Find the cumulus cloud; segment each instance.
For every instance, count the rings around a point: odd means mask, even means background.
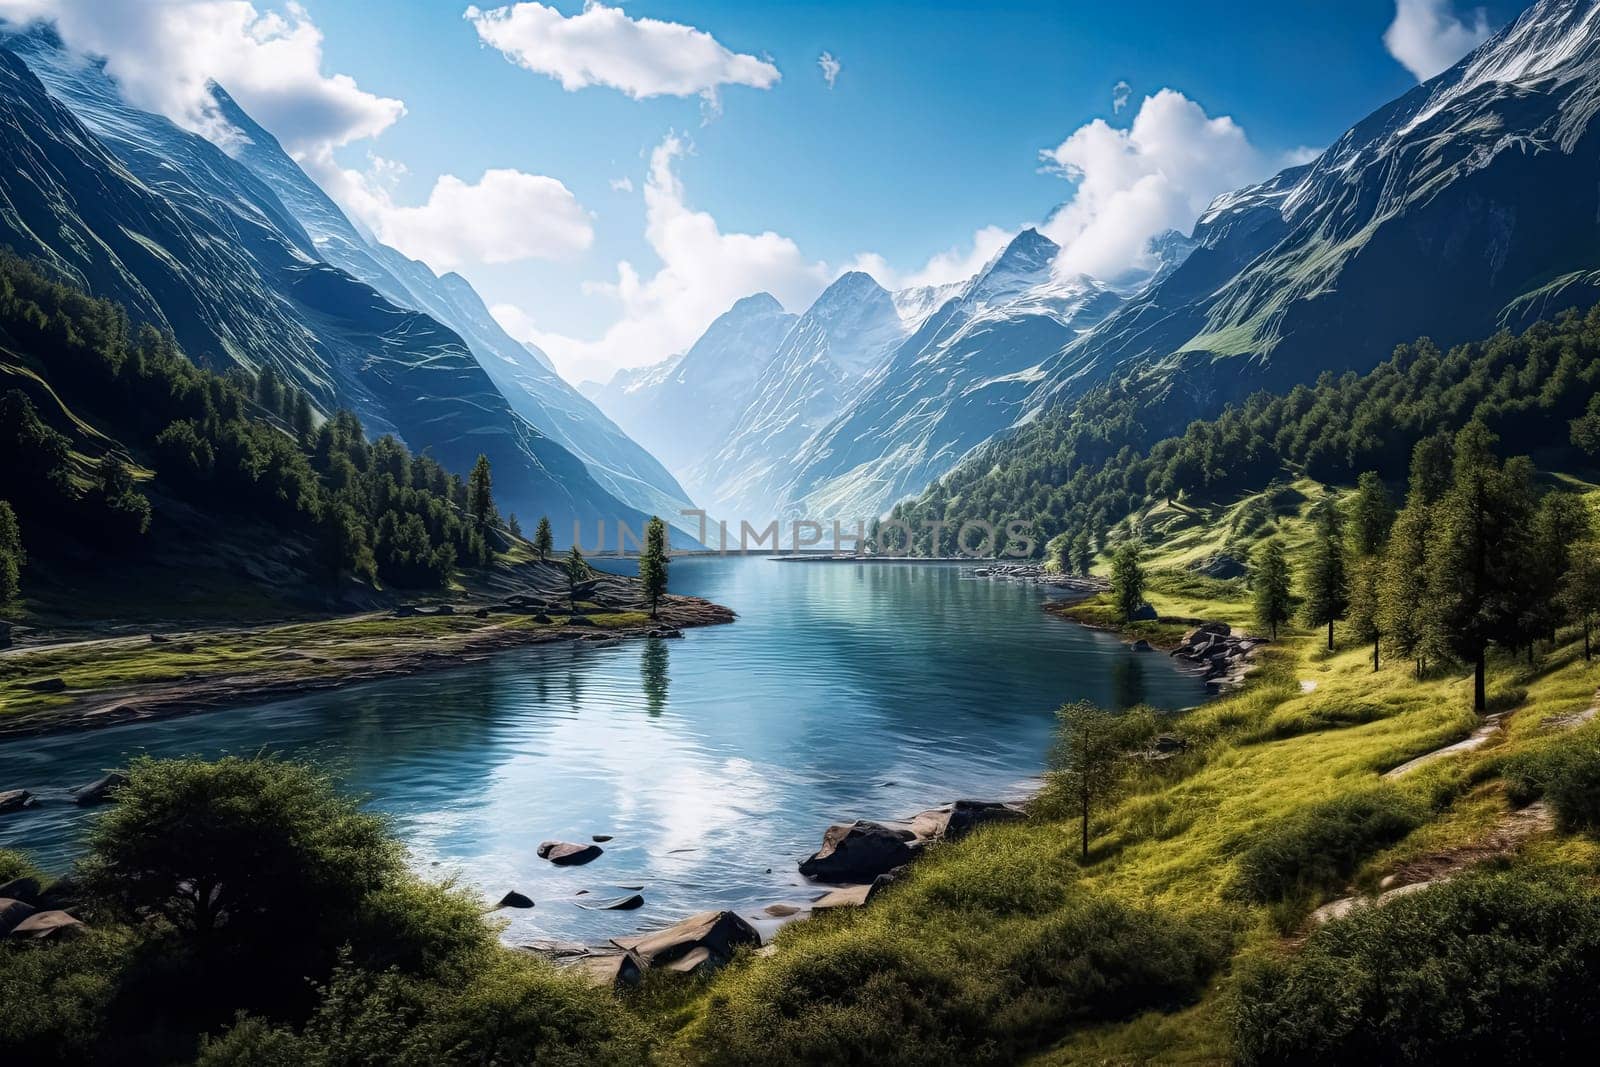
[[[322,34],[302,6],[292,1],[280,10],[263,10],[247,0],[0,0],[0,16],[18,22],[52,20],[68,47],[105,58],[107,68],[131,103],[169,118],[224,145],[237,135],[218,114],[209,87],[215,80],[294,154],[303,159],[382,132],[404,114],[404,102],[365,91],[348,75],[323,73]]]
[[[1396,0],[1396,15],[1382,38],[1389,53],[1420,81],[1428,80],[1451,66],[1464,55],[1487,39],[1492,32],[1485,9],[1477,8],[1466,19],[1456,14],[1451,0]]]
[[[379,239],[442,273],[470,263],[498,264],[534,259],[565,259],[582,252],[592,244],[594,235],[590,217],[567,186],[554,178],[507,169],[489,169],[475,185],[448,173],[437,180],[426,202],[416,206],[397,206],[381,187],[374,192],[376,202],[365,220]]]
[[[841,67],[840,63],[829,51],[823,51],[818,60],[818,64],[829,90],[833,89]]]
[[[619,318],[595,341],[538,332],[520,309],[504,304],[494,310],[497,318],[513,337],[532,342],[547,351],[568,380],[605,379],[615,368],[650,364],[691,345],[708,325],[738,299],[759,291],[769,292],[787,307],[807,307],[832,276],[826,264],[808,259],[791,239],[776,233],[726,233],[709,213],[692,208],[674,165],[690,147],[682,137],[673,133],[652,151],[644,192],[646,207],[646,239],[662,266],[646,277],[630,261],[619,262],[615,282],[591,284],[586,290],[615,300],[620,310]]]
[[[634,192],[634,185],[630,177],[625,177],[616,178],[609,180],[609,187],[614,191],[628,193]]]
[[[1112,93],[1113,113],[1120,114],[1128,104],[1131,98],[1132,89],[1130,84],[1125,80],[1120,80],[1114,85]]]
[[[710,34],[691,26],[648,18],[631,19],[621,9],[590,0],[581,13],[567,17],[554,7],[528,2],[486,10],[468,6],[464,14],[483,42],[499,50],[507,59],[531,71],[553,77],[569,92],[596,85],[614,88],[638,100],[663,95],[704,97],[714,109],[720,85],[742,85],[766,90],[780,79],[779,71],[770,61],[729,50]]]
[[[1115,129],[1099,118],[1079,128],[1061,143],[1040,153],[1046,166],[1076,184],[1074,194],[1040,229],[1063,247],[1057,266],[1064,273],[1109,278],[1145,264],[1150,239],[1168,229],[1188,230],[1214,196],[1262,177],[1273,165],[1250,144],[1244,130],[1228,117],[1210,118],[1199,105],[1180,92],[1165,88],[1143,100],[1129,129]]]
[[[874,253],[861,254],[851,265],[851,269],[863,271],[873,276],[879,283],[892,290],[897,289],[944,285],[972,277],[1015,237],[1019,230],[990,225],[975,230],[969,241],[934,254],[921,266],[905,272],[898,271],[881,255]]]

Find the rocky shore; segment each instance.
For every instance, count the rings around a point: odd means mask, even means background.
[[[1046,570],[1042,564],[1032,563],[994,563],[973,567],[963,571],[963,577],[996,581],[1006,581],[1045,585],[1083,598],[1105,591],[1110,585],[1105,579],[1093,576],[1072,575]]]

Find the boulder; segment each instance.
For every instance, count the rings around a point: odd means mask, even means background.
[[[82,922],[64,911],[41,911],[28,916],[15,926],[7,935],[9,940],[65,940],[82,935],[87,929]]]
[[[613,953],[592,954],[578,958],[572,965],[575,970],[591,983],[602,988],[619,989],[638,984],[642,977],[642,967],[636,956],[628,951]]]
[[[1190,569],[1195,573],[1208,577],[1227,580],[1246,576],[1249,568],[1234,556],[1226,553],[1220,553],[1191,565]]]
[[[394,608],[391,613],[391,617],[396,618],[406,618],[415,616],[419,613],[413,605],[401,605]]]
[[[34,797],[29,791],[21,789],[0,792],[0,815],[24,809],[33,805]]]
[[[550,615],[540,612],[532,616],[533,621],[540,624],[548,624],[553,621]]]
[[[856,907],[863,906],[871,896],[872,884],[843,887],[829,892],[812,903],[813,912],[843,907]]]
[[[57,677],[52,677],[21,684],[17,687],[30,692],[49,693],[63,692],[67,687],[64,679]]]
[[[865,902],[869,902],[904,875],[906,868],[898,868],[878,876],[869,887],[866,895]]]
[[[803,876],[825,882],[866,885],[878,876],[915,858],[925,844],[912,830],[859,819],[855,823],[833,825],[826,831],[820,850],[799,863],[799,871]]]
[[[1228,624],[1220,622],[1208,622],[1186,632],[1179,647],[1192,646],[1199,644],[1201,639],[1208,637],[1220,636],[1227,637],[1232,631]]]
[[[115,792],[127,783],[127,776],[121,772],[112,771],[93,782],[72,791],[76,803],[83,806],[95,805],[110,800]]]
[[[599,846],[592,844],[555,841],[544,841],[538,846],[537,855],[556,865],[569,866],[586,864],[602,855],[603,851]]]
[[[728,962],[740,945],[759,946],[761,937],[749,923],[731,911],[707,911],[691,917],[661,931],[611,940],[617,947],[634,954],[644,966],[690,971],[719,966]]]
[[[591,619],[586,616],[578,615],[568,617],[567,625],[571,626],[590,627],[595,627],[597,624]]]
[[[1176,735],[1168,734],[1156,735],[1151,742],[1151,750],[1158,753],[1177,753],[1189,751],[1189,742],[1185,739]]]
[[[480,619],[485,619],[489,617],[490,613],[489,608],[479,608],[474,611],[474,617]]]
[[[1129,617],[1130,621],[1157,621],[1159,617],[1155,608],[1151,605],[1147,603],[1142,603],[1138,607]]]
[[[24,901],[13,898],[0,896],[0,938],[7,936],[15,927],[34,914],[36,910],[32,905]]]
[[[765,906],[762,910],[764,915],[771,918],[787,918],[792,917],[804,911],[803,907],[785,903],[775,903]]]
[[[1135,652],[1150,652],[1154,651],[1153,647],[1146,639],[1139,639],[1131,644],[1131,650]]]
[[[41,893],[41,884],[37,879],[29,877],[17,877],[0,885],[0,897],[19,900],[32,904],[37,904]]]
[[[496,909],[509,908],[526,909],[535,907],[533,899],[517,891],[508,891],[495,906]]]
[[[591,834],[591,840],[597,843],[605,843],[610,841],[613,839],[613,835],[607,834]]]

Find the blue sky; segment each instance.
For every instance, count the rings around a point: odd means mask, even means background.
[[[1517,14],[1524,3],[1453,4],[1447,0],[1349,0],[1336,4],[1149,2],[1099,3],[734,3],[709,0],[619,0],[607,26],[546,48],[549,28],[577,33],[582,0],[553,0],[538,22],[514,23],[547,69],[581,61],[549,50],[602,49],[602,65],[632,47],[644,74],[625,65],[578,90],[483,41],[462,0],[302,0],[300,8],[256,0],[248,35],[288,37],[307,84],[286,89],[281,58],[263,73],[227,39],[231,24],[193,36],[183,57],[142,52],[114,59],[127,84],[170,111],[187,107],[158,83],[166,70],[210,72],[281,136],[353,214],[404,251],[468,276],[515,334],[539,341],[574,381],[678,351],[742,289],[771,288],[794,312],[838,270],[867,265],[887,284],[949,279],[970,267],[995,243],[1075,196],[1075,182],[1040,159],[1091,121],[1107,124],[1062,157],[1093,172],[1105,206],[1118,203],[1126,134],[1146,97],[1170,88],[1151,138],[1194,138],[1195,174],[1164,157],[1137,163],[1163,173],[1167,214],[1176,220],[1226,184],[1263,177],[1306,149],[1323,147],[1359,117],[1411,86],[1429,72]],[[131,49],[146,0],[0,0],[0,9],[96,7],[78,35],[87,50]],[[736,83],[718,86],[715,106],[689,86],[706,65],[682,57],[719,48]],[[1104,270],[1127,253],[1114,241],[1076,254],[1073,269]],[[1067,234],[1127,226],[1085,202]],[[185,10],[184,34],[217,7],[213,0],[163,0]],[[671,34],[627,36],[645,18],[677,25]],[[817,61],[826,51],[840,64],[831,89]],[[645,190],[655,162],[657,211],[647,214]],[[124,6],[126,24],[113,37],[106,12]],[[1114,85],[1128,84],[1129,105],[1113,109]],[[1398,12],[1410,20],[1385,44]],[[674,95],[647,95],[672,80]]]

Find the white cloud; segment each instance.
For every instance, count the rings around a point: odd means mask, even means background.
[[[1149,240],[1169,228],[1187,231],[1214,196],[1260,178],[1272,165],[1251,145],[1243,129],[1228,117],[1210,118],[1198,104],[1176,90],[1164,89],[1144,99],[1129,129],[1115,129],[1099,118],[1079,128],[1058,146],[1040,153],[1047,167],[1077,183],[1073,196],[1040,229],[1063,247],[1057,266],[1064,273],[1110,278],[1144,264]]]
[[[1132,89],[1130,84],[1125,80],[1119,80],[1114,86],[1112,91],[1113,113],[1118,115],[1127,106],[1131,98]]]
[[[976,230],[966,246],[955,246],[935,254],[920,267],[908,272],[898,272],[880,254],[868,253],[858,256],[850,269],[865,271],[890,290],[943,285],[972,277],[1015,237],[1019,230],[990,225]]]
[[[714,111],[720,85],[743,85],[766,90],[781,78],[778,69],[769,61],[727,49],[710,34],[690,26],[648,18],[632,19],[620,9],[589,0],[581,13],[568,17],[553,7],[538,3],[519,3],[490,10],[468,7],[463,16],[472,22],[481,40],[502,52],[506,58],[531,71],[555,78],[569,92],[596,85],[617,89],[636,99],[665,95],[704,97]]]
[[[825,263],[808,260],[791,239],[770,231],[755,234],[723,232],[711,214],[691,208],[674,165],[689,148],[681,137],[673,133],[652,151],[644,193],[646,208],[646,239],[662,266],[646,277],[628,260],[618,263],[616,281],[587,285],[587,291],[615,299],[621,316],[595,341],[539,332],[520,309],[502,304],[494,310],[497,318],[518,340],[530,340],[549,353],[565,377],[574,381],[590,378],[604,380],[618,367],[646,365],[689,347],[716,317],[739,299],[758,291],[770,292],[785,306],[803,308],[809,304],[833,276]]]
[[[1389,53],[1420,81],[1428,80],[1451,66],[1464,55],[1487,39],[1492,31],[1484,8],[1474,9],[1467,20],[1456,14],[1451,0],[1396,0],[1396,15],[1382,38]]]
[[[620,178],[611,179],[608,184],[613,191],[628,193],[634,192],[634,185],[631,178],[625,176]]]
[[[107,68],[132,104],[161,114],[224,145],[234,133],[218,115],[208,87],[213,80],[221,84],[251,115],[274,133],[291,153],[303,159],[382,132],[405,113],[402,101],[368,93],[346,74],[323,74],[322,35],[300,3],[290,2],[280,10],[263,10],[247,0],[0,0],[0,16],[19,22],[41,19],[53,21],[68,47],[106,58]]]
[[[1322,155],[1324,149],[1301,145],[1290,149],[1283,153],[1282,162],[1284,167],[1293,167],[1310,163]]]
[[[594,236],[590,217],[567,186],[553,178],[507,169],[489,169],[475,185],[448,174],[438,178],[426,202],[418,206],[397,206],[381,189],[377,191],[375,206],[364,220],[380,240],[442,272],[473,263],[498,264],[534,259],[566,259],[590,247]]]
[[[829,51],[823,51],[818,60],[818,64],[827,85],[830,90],[834,88],[836,80],[841,70],[841,64]]]

